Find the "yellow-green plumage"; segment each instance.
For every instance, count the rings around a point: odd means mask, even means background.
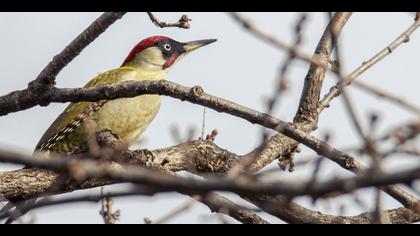
[[[107,101],[91,102],[79,102],[70,104],[48,129],[42,137],[36,147],[36,151],[46,152],[71,153],[86,143],[90,132],[94,133],[107,130],[118,136],[118,138],[124,140],[129,147],[136,140],[147,127],[156,115],[160,106],[160,95],[143,95],[132,98],[124,98]],[[84,86],[86,88],[91,88],[103,85],[110,85],[132,80],[158,80],[165,79],[167,69],[186,54],[198,48],[213,42],[216,40],[201,40],[184,43],[177,42],[167,37],[161,36],[153,36],[142,41],[134,47],[127,58],[124,62],[122,67],[105,72],[98,75]]]
[[[36,148],[38,151],[50,151],[62,153],[70,153],[79,147],[87,141],[87,132],[85,124],[82,120],[89,119],[94,120],[94,131],[110,130],[129,145],[131,145],[147,127],[159,110],[160,104],[160,96],[156,95],[142,95],[132,98],[124,98],[107,101],[103,106],[99,107],[96,111],[88,112],[92,105],[92,102],[80,102],[70,104],[43,135]],[[115,84],[130,80],[159,80],[165,78],[166,72],[162,70],[150,70],[135,66],[126,66],[101,73],[84,86],[90,88],[102,85],[106,85]]]

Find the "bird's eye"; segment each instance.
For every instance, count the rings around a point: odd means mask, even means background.
[[[169,44],[165,44],[164,46],[165,50],[170,51],[171,49],[171,45]]]

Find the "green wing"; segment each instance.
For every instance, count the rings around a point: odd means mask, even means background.
[[[92,115],[95,110],[100,109],[102,103],[84,102],[78,102],[76,103],[71,103],[47,130],[41,138],[36,147],[35,150],[45,151],[66,152],[66,153],[71,152],[85,142],[85,137],[84,130],[79,126],[82,124],[83,120]],[[90,88],[101,85],[115,84],[123,81],[123,77],[126,73],[135,71],[135,69],[130,67],[123,67],[115,69],[100,74],[86,84],[83,88]]]

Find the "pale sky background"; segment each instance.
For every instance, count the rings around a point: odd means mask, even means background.
[[[222,97],[264,112],[264,99],[273,93],[276,73],[288,52],[278,50],[247,33],[225,13],[154,13],[158,18],[173,23],[183,14],[187,14],[192,20],[190,29],[167,28],[161,29],[152,24],[145,13],[129,13],[113,25],[94,42],[90,45],[57,76],[57,87],[81,87],[96,74],[119,66],[133,46],[140,40],[151,35],[167,35],[178,41],[187,41],[217,37],[217,42],[199,50],[186,57],[171,69],[168,79],[187,86],[201,85],[208,93]],[[46,64],[97,17],[102,13],[0,13],[0,70],[2,74],[0,81],[0,95],[23,88],[44,68]],[[412,24],[414,15],[407,13],[355,13],[344,29],[340,40],[345,71],[350,72],[387,45]],[[401,46],[392,54],[358,78],[404,97],[419,105],[420,98],[419,65],[420,33],[415,31],[409,43]],[[28,110],[0,117],[0,148],[14,148],[24,153],[30,154],[43,133],[67,104],[53,104],[47,107],[35,107]],[[145,140],[143,147],[151,149],[175,145],[168,128],[177,124],[184,135],[190,125],[198,127],[197,138],[202,120],[202,107],[164,96],[160,112],[143,136]],[[206,124],[206,134],[216,127],[220,131],[215,142],[220,146],[240,154],[246,153],[260,143],[261,127],[235,117],[207,109]],[[120,223],[143,223],[143,218],[158,219],[188,199],[178,194],[160,194],[153,197],[135,197],[114,199],[114,209],[121,209]],[[378,135],[391,126],[417,118],[414,114],[385,101],[354,88],[349,88],[358,112],[366,126],[368,112],[375,111],[381,115]],[[360,143],[346,112],[341,99],[336,99],[321,115],[318,130],[312,134],[320,138],[327,131],[332,131],[332,144],[337,147],[346,147]],[[103,223],[99,214],[100,204],[88,203],[78,203],[34,210],[30,216],[36,216],[36,223]],[[276,107],[275,115],[286,121],[291,121],[296,110],[308,64],[296,61],[291,68],[288,78],[291,88]],[[261,28],[288,42],[293,41],[293,25],[299,14],[293,13],[245,13]],[[304,27],[302,50],[312,53],[325,27],[327,20],[325,13],[311,13]],[[362,209],[348,196],[327,202],[321,200],[314,206],[305,198],[299,198],[298,202],[323,212],[337,214],[340,206],[346,204],[346,215],[359,214]],[[199,203],[174,219],[168,223],[217,223],[221,221],[205,206]],[[418,159],[408,158],[401,155],[386,163],[387,170],[394,171],[418,163]],[[296,180],[305,180],[313,168],[298,168],[294,173],[281,172],[274,178]],[[322,177],[335,175],[352,176],[328,160],[323,162]],[[371,191],[358,191],[361,198],[371,207],[374,197]],[[325,81],[323,94],[334,84],[336,78],[330,75]],[[389,197],[385,197],[385,208],[393,208],[401,206]],[[17,168],[9,165],[0,164],[0,170]],[[282,222],[263,213],[264,218],[276,222]],[[302,157],[314,153],[305,148]],[[116,187],[106,187],[104,191],[112,191]],[[99,193],[99,188],[90,191]],[[79,191],[71,194],[83,194]]]

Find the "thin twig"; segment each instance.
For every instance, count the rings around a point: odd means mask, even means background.
[[[162,21],[161,21],[154,16],[151,12],[147,12],[148,15],[151,21],[157,26],[161,28],[172,27],[176,27],[185,29],[189,29],[190,28],[190,24],[188,23],[192,20],[186,15],[182,15],[180,19],[177,22],[173,23],[169,23]]]
[[[184,212],[188,210],[193,206],[194,206],[197,201],[201,201],[201,196],[197,195],[190,197],[193,199],[188,199],[186,202],[182,203],[182,204],[158,219],[152,222],[155,224],[162,224],[174,218]]]
[[[358,134],[365,144],[366,148],[367,147],[369,142],[365,129],[364,129],[360,120],[357,116],[355,108],[348,93],[349,92],[347,92],[343,90],[343,97],[345,105],[346,108],[353,124]],[[335,50],[336,64],[338,79],[340,83],[344,78],[342,67],[343,63],[343,59],[341,53],[341,48],[339,43],[338,42],[338,36],[334,29],[330,28],[330,31],[332,36],[333,44],[335,44]],[[330,21],[332,20],[333,14],[331,13],[327,13],[327,15]]]
[[[318,109],[318,113],[321,113],[329,104],[334,98],[340,95],[343,89],[359,76],[367,70],[393,52],[397,48],[404,43],[408,42],[412,33],[420,26],[420,21],[418,18],[409,28],[400,35],[390,44],[370,59],[362,63],[362,65],[355,70],[334,86],[330,88],[330,90],[323,98],[319,103]]]
[[[113,201],[111,197],[109,195],[105,196],[104,197],[103,189],[104,191],[104,187],[101,187],[101,197],[102,195],[101,204],[101,209],[100,214],[103,218],[105,224],[114,224],[119,220],[120,212],[118,209],[116,212],[113,212],[112,206],[113,208]]]
[[[201,134],[201,140],[204,140],[205,132],[206,116],[207,110],[206,112],[206,107],[203,107],[202,119]]]

